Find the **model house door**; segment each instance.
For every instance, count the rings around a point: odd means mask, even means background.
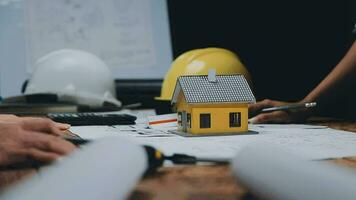
[[[182,114],[182,122],[183,132],[187,132],[187,115],[186,111],[183,111]]]

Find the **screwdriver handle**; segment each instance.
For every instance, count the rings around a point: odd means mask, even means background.
[[[149,175],[154,173],[157,169],[158,168],[162,166],[164,161],[164,156],[161,152],[150,146],[144,145],[144,148],[147,154],[148,163],[148,167],[144,175],[145,176]]]

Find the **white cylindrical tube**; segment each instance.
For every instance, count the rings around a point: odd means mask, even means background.
[[[356,171],[337,166],[333,164],[319,161],[309,161],[299,157],[284,149],[271,144],[261,143],[255,143],[247,146],[240,151],[232,161],[232,167],[235,175],[240,182],[245,185],[255,194],[265,199],[288,200],[333,200],[337,199],[348,200],[356,200]]]
[[[53,165],[41,170],[39,174],[25,181],[19,185],[14,186],[0,196],[0,199],[15,200],[19,199],[24,200],[30,200],[49,199],[53,200],[76,199],[96,200],[101,199],[109,200],[126,199],[128,195],[132,190],[145,171],[148,165],[146,154],[142,146],[131,142],[124,138],[103,138],[83,147],[76,152]]]

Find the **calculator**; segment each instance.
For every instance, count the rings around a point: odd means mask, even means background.
[[[127,114],[121,114],[123,113],[118,114],[94,113],[48,113],[46,116],[56,122],[65,123],[69,124],[73,126],[77,126],[98,125],[130,125],[135,124],[136,116],[131,115]]]

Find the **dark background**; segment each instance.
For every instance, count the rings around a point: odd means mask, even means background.
[[[272,0],[268,1],[247,0],[249,1],[233,0],[168,0],[172,42],[174,55],[176,57],[188,50],[207,47],[220,47],[229,49],[237,53],[251,73],[254,84],[255,96],[260,100],[266,98],[290,101],[300,100],[314,88],[331,70],[340,60],[352,43],[351,31],[356,20],[356,0],[320,1],[309,1],[305,0],[293,1]],[[345,92],[345,97],[340,97],[340,101],[345,103],[351,99]],[[339,108],[332,112],[336,115],[340,114]]]

